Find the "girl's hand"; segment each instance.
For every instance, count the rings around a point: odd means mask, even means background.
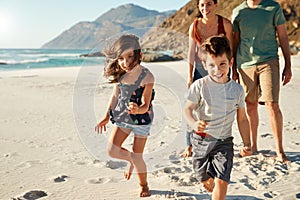
[[[108,114],[101,120],[100,121],[95,127],[95,131],[99,134],[99,133],[102,134],[102,129],[105,133],[106,131],[106,125],[109,121],[109,116]]]
[[[192,128],[194,131],[203,133],[204,131],[207,126],[207,122],[206,122],[203,120],[199,120],[195,122],[192,126]]]
[[[139,107],[136,103],[132,102],[129,102],[128,106],[128,110],[129,114],[138,114],[139,108]]]

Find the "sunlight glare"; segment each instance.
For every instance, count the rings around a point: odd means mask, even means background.
[[[10,16],[5,13],[1,12],[0,13],[0,35],[8,34],[10,30],[11,26],[11,20]]]

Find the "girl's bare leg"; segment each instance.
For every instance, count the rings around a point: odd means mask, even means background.
[[[129,180],[133,171],[134,167],[131,157],[131,152],[130,152],[126,149],[122,147],[121,147],[123,143],[128,136],[130,131],[130,129],[128,133],[124,131],[126,130],[118,127],[114,127],[111,134],[110,141],[109,139],[110,142],[108,146],[108,153],[111,157],[119,159],[128,161],[129,163],[129,170],[125,172],[124,173],[124,178],[127,180]]]
[[[147,168],[145,163],[143,159],[143,153],[144,149],[147,139],[147,137],[145,137],[135,136],[134,139],[133,148],[133,152],[131,155],[133,164],[136,169],[140,186],[141,188],[140,193],[140,197],[145,197],[150,196],[150,193],[147,181]]]

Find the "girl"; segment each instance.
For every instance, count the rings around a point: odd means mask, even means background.
[[[115,125],[113,129],[109,140],[108,151],[109,156],[120,159],[125,160],[129,162],[129,169],[124,174],[125,179],[129,180],[132,174],[133,169],[136,169],[139,182],[141,188],[140,193],[140,197],[150,196],[147,180],[147,172],[146,165],[143,159],[143,152],[149,133],[153,116],[151,101],[152,101],[154,94],[153,88],[154,82],[154,78],[151,72],[146,68],[140,65],[142,54],[138,39],[135,35],[127,34],[120,37],[110,46],[104,49],[103,53],[106,57],[104,76],[108,78],[110,83],[114,83],[114,87],[112,95],[108,103],[107,111],[95,128],[98,133],[102,133],[102,130],[106,132],[106,125],[109,121],[109,117]],[[123,143],[128,136],[130,132],[134,132],[134,138],[132,152],[122,147]]]
[[[217,8],[217,0],[197,0],[198,11],[199,11],[198,15],[190,26],[189,31],[189,43],[188,60],[189,66],[187,82],[188,89],[194,81],[203,77],[207,75],[207,71],[203,67],[200,53],[199,49],[201,45],[208,37],[221,34],[224,34],[230,42],[230,46],[232,47],[232,26],[231,22],[227,19],[215,13]],[[186,140],[187,146],[185,150],[181,155],[185,157],[190,157],[192,154],[192,146],[190,140],[190,131],[187,131],[186,136]]]

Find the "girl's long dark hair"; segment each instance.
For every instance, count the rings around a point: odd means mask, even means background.
[[[102,53],[106,56],[105,63],[104,76],[109,79],[109,83],[115,83],[119,81],[120,77],[126,73],[118,64],[118,59],[123,52],[131,48],[134,50],[134,59],[131,65],[139,64],[141,62],[140,58],[141,48],[139,42],[139,38],[136,36],[132,34],[126,34],[121,36],[111,44],[106,43],[108,44],[103,48]]]
[[[197,7],[198,13],[196,18],[203,18],[203,16],[199,9],[199,1],[201,0],[197,0]],[[219,2],[217,0],[213,0],[214,4],[217,4]]]

